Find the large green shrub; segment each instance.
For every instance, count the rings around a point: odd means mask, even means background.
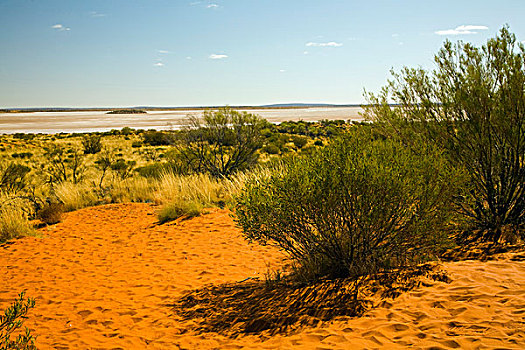
[[[380,140],[372,141],[369,136],[356,134],[336,141],[322,150],[314,151],[306,157],[293,159],[279,172],[275,172],[265,178],[249,181],[239,198],[236,208],[237,221],[248,239],[277,245],[294,260],[298,268],[297,272],[305,279],[316,279],[322,277],[354,277],[418,262],[432,257],[446,244],[447,236],[445,229],[452,216],[451,199],[457,190],[456,182],[461,180],[461,175],[449,167],[441,155],[429,149],[423,150],[417,155],[407,150],[399,143]]]
[[[525,48],[505,26],[498,36],[489,40],[483,47],[477,48],[468,43],[459,42],[455,45],[447,41],[435,57],[436,68],[429,72],[422,69],[404,69],[398,74],[393,73],[393,79],[377,96],[368,94],[370,106],[367,111],[368,117],[391,136],[399,137],[407,145],[411,145],[415,139],[425,139],[444,148],[454,166],[467,168],[472,186],[469,198],[458,198],[463,212],[480,231],[480,238],[498,241],[505,227],[515,230],[522,229],[525,222]],[[392,101],[396,107],[389,106]]]
[[[262,147],[262,130],[268,123],[258,116],[244,112],[239,112],[227,107],[214,111],[204,111],[202,118],[190,117],[189,124],[180,132],[177,145],[180,151],[180,155],[195,172],[208,173],[216,177],[229,176],[235,173],[249,168],[257,164],[258,156],[257,150]]]

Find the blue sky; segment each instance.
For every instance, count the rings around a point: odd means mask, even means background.
[[[323,1],[225,0],[88,0],[0,0],[0,107],[39,107],[139,106],[254,105],[292,102],[363,103],[363,89],[376,92],[387,80],[390,68],[398,69],[405,65],[431,68],[433,56],[447,38],[453,41],[462,40],[481,45],[507,22],[520,41],[525,39],[525,0],[444,0],[436,1],[414,0]]]

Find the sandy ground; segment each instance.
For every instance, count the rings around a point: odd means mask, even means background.
[[[0,248],[0,263],[3,267],[0,276],[0,309],[6,308],[20,291],[26,290],[28,296],[36,297],[36,305],[25,324],[38,336],[37,345],[42,349],[192,349],[283,348],[320,349],[399,348],[446,349],[453,348],[476,349],[525,349],[525,261],[517,257],[487,262],[471,261],[444,263],[452,282],[424,281],[423,285],[393,300],[386,300],[360,318],[342,318],[314,327],[303,328],[293,333],[270,336],[264,333],[233,338],[213,333],[199,333],[191,329],[191,321],[181,321],[168,305],[187,291],[207,285],[241,281],[249,277],[263,277],[269,266],[279,266],[284,258],[276,249],[246,244],[227,211],[217,209],[199,218],[163,225],[156,225],[155,208],[147,204],[120,204],[85,209],[68,214],[62,223],[40,230],[43,238],[26,237]]]

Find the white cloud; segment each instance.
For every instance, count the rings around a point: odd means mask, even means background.
[[[304,55],[308,55],[310,53],[308,51],[304,51],[303,53]]]
[[[52,26],[51,27],[51,28],[59,31],[68,31],[71,29],[68,27],[66,27],[61,24],[56,24]]]
[[[477,34],[477,30],[487,30],[488,28],[487,26],[477,25],[460,25],[454,29],[450,29],[442,30],[435,31],[435,34],[442,35],[458,35]]]
[[[164,63],[160,62],[156,62],[154,65],[154,66],[159,67],[163,67],[164,65]]]
[[[187,56],[186,58],[187,60],[191,60],[193,58],[191,56]]]
[[[487,26],[471,25],[462,25],[458,27],[457,26],[456,30],[463,30],[467,31],[474,30],[488,30],[488,28]]]
[[[285,72],[287,71],[283,69],[282,69],[278,72],[284,73]]]
[[[211,59],[221,59],[228,58],[228,56],[224,54],[212,54],[208,57]]]
[[[308,47],[339,47],[344,45],[342,43],[332,42],[317,43],[315,42],[309,42],[305,44]]]
[[[91,17],[106,17],[106,14],[95,12],[97,11],[91,11],[90,14]]]
[[[208,5],[207,4],[206,8],[217,8],[220,6],[218,5],[213,3]]]
[[[188,5],[193,6],[198,5],[202,3],[202,1],[195,1],[193,2],[192,2]]]
[[[397,33],[395,33],[391,35],[393,38],[399,37],[399,34]]]
[[[160,49],[156,51],[161,54],[167,54],[170,52],[166,50],[162,50]]]

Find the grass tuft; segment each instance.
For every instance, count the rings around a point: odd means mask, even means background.
[[[159,212],[158,217],[160,223],[163,223],[175,220],[183,216],[189,218],[200,216],[203,211],[203,207],[201,203],[194,201],[174,200],[163,207],[161,211]]]
[[[0,243],[6,241],[24,236],[29,236],[35,234],[35,230],[32,224],[31,224],[23,210],[14,206],[8,206],[0,209]]]
[[[97,194],[93,191],[93,187],[86,183],[79,183],[75,184],[70,182],[64,182],[59,184],[55,188],[55,194],[58,199],[64,206],[64,211],[71,211],[76,210],[97,204]]]

